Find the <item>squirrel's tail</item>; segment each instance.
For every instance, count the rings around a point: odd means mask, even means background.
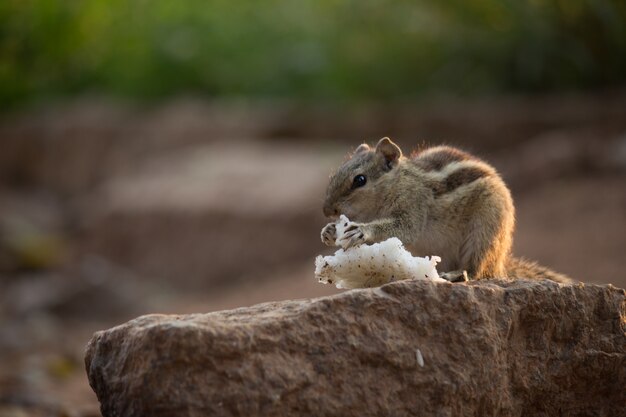
[[[571,283],[574,281],[565,275],[558,273],[540,265],[535,262],[526,260],[524,259],[511,257],[506,266],[508,278],[531,279],[546,279],[561,283]]]

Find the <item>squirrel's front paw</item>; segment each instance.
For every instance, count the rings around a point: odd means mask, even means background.
[[[328,246],[335,246],[335,242],[337,237],[336,232],[336,227],[335,223],[329,223],[322,229],[321,234],[321,239],[324,244]]]
[[[365,233],[361,225],[354,223],[349,223],[339,238],[338,242],[342,248],[346,249],[352,247],[365,243],[366,239],[365,237]]]

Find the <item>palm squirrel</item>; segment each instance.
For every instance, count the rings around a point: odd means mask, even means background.
[[[511,278],[548,279],[563,283],[572,282],[568,277],[528,261],[512,257],[511,250],[515,219],[515,210],[509,189],[493,167],[474,156],[449,146],[430,147],[405,157],[399,147],[388,138],[382,138],[373,150],[366,144],[361,144],[330,179],[323,208],[324,214],[334,220],[343,213],[352,221],[342,238],[344,248],[364,243],[375,243],[394,237],[399,238],[414,256],[435,255],[441,256],[440,270],[447,271],[443,277],[452,281],[487,278]],[[323,228],[321,235],[323,243],[333,247],[336,237],[335,223],[330,223]]]

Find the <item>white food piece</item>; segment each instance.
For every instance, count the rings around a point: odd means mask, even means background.
[[[408,279],[426,279],[446,282],[437,274],[436,265],[442,260],[436,256],[424,257],[414,257],[403,246],[402,242],[397,238],[393,237],[382,242],[369,245],[365,244],[347,249],[340,249],[331,256],[318,256],[315,261],[315,274],[320,283],[329,284],[334,283],[337,287],[346,289],[376,287],[394,281]],[[352,224],[343,214],[336,225],[338,240],[342,236],[347,224]]]

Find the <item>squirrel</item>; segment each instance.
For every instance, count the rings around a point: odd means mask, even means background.
[[[423,149],[406,158],[398,145],[385,136],[373,149],[366,144],[361,144],[330,178],[323,208],[324,215],[334,220],[344,213],[352,222],[343,233],[341,245],[346,248],[365,243],[375,243],[397,236],[413,255],[420,256],[435,254],[441,257],[442,277],[453,282],[464,281],[468,279],[501,278],[547,279],[563,283],[571,282],[570,278],[529,261],[513,257],[511,251],[515,221],[515,211],[511,193],[501,177],[493,167],[475,156],[450,146],[436,146]],[[329,246],[335,246],[336,234],[335,223],[329,223],[321,231],[322,242]]]

